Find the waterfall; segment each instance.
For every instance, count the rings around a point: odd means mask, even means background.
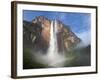
[[[40,53],[41,54],[37,54],[36,53],[35,58],[38,62],[43,64],[46,65],[50,66],[51,67],[58,67],[66,65],[64,63],[66,59],[65,56],[58,52],[58,48],[57,39],[57,34],[58,30],[57,32],[58,28],[57,30],[58,25],[57,27],[57,21],[55,20],[56,21],[51,21],[50,32],[50,36],[49,47],[47,52],[48,53],[44,55]]]
[[[58,50],[57,41],[57,35],[56,37],[57,31],[57,25],[55,21],[55,24],[52,20],[51,24],[50,35],[50,40],[49,44],[50,42],[49,46],[48,53],[49,58],[53,59],[55,56],[55,54],[58,54]]]
[[[58,31],[57,26],[57,22],[55,19],[54,23],[52,20],[51,25],[50,34],[50,38],[49,47],[47,55],[49,56],[47,56],[48,58],[48,62],[49,60],[48,65],[50,66],[54,66],[52,67],[56,66],[55,67],[59,66],[63,66],[63,62],[65,61],[64,55],[63,57],[60,53],[59,55],[58,49],[57,38],[57,31],[58,33],[57,29]]]

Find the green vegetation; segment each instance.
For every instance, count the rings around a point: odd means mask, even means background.
[[[24,49],[23,55],[24,53],[23,58],[23,69],[27,69],[38,68],[45,68],[46,66],[42,64],[36,62],[32,56],[31,51],[30,53],[30,49],[26,48],[28,49]]]

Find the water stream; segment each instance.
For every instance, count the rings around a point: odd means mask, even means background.
[[[49,61],[49,65],[52,66],[59,66],[63,63],[61,62],[64,61],[65,57],[64,59],[64,55],[63,57],[58,51],[57,38],[57,31],[58,33],[57,29],[58,31],[57,26],[57,21],[56,20],[51,22],[50,36],[50,42],[48,43],[50,43],[47,55]]]
[[[56,28],[57,24],[56,26],[52,20],[51,24],[50,35],[50,42],[48,43],[50,43],[48,51],[48,54],[49,58],[53,59],[54,58],[56,54],[58,54],[57,39],[57,35],[56,37],[57,31],[57,26]]]

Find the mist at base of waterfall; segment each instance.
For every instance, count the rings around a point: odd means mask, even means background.
[[[37,53],[39,54],[35,54],[34,57],[34,58],[37,62],[50,67],[60,67],[65,66],[66,58],[64,55],[58,54],[58,53],[51,56],[47,54],[43,55],[45,54]]]
[[[90,54],[91,49],[91,45],[87,47],[84,47],[83,49],[83,47],[80,49],[81,48],[72,50],[69,52],[65,52],[65,53],[63,56],[62,53],[59,53],[58,57],[57,54],[55,57],[51,57],[50,59],[50,55],[44,54],[44,53],[40,51],[36,52],[32,50],[32,51],[29,49],[28,48],[24,49],[24,53],[23,57],[24,55],[23,60],[23,69],[34,69],[49,68],[64,67],[75,67],[86,66],[90,66],[91,64],[91,52]]]

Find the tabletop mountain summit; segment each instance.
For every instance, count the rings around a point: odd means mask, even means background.
[[[50,33],[52,20],[49,19],[43,16],[38,16],[30,22],[24,20],[23,23],[23,44],[25,48],[30,48],[35,51],[38,52],[36,51],[41,51],[42,53],[46,53],[50,45]],[[64,24],[64,23],[59,20],[53,20],[53,25],[55,25],[55,21],[56,21],[57,31],[56,35],[57,37],[57,42],[58,52],[60,52],[60,53],[64,51],[68,51],[74,47],[76,45],[81,42],[81,39],[76,36],[74,32],[73,33],[69,26]]]

